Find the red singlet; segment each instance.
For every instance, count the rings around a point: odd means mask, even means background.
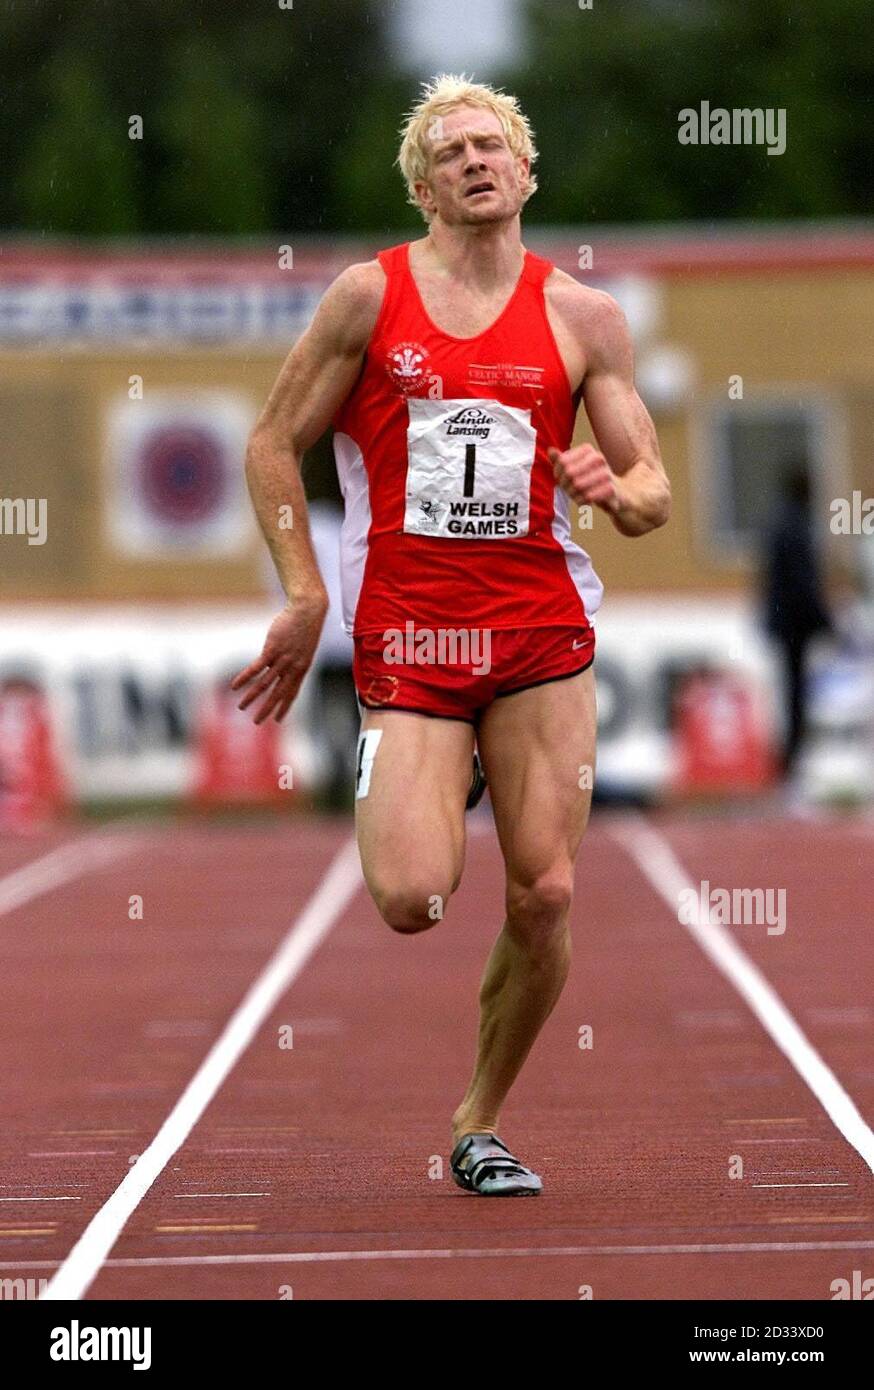
[[[341,552],[344,624],[358,639],[366,634],[459,627],[483,629],[562,628],[590,631],[590,619],[600,603],[602,587],[585,552],[571,539],[568,497],[555,484],[546,449],[570,447],[580,391],[573,393],[547,317],[543,286],[553,263],[528,252],[514,294],[493,324],[477,337],[459,338],[437,329],[427,314],[410,269],[408,243],[378,254],[388,282],[358,382],[334,418],[334,448],[345,507]]]

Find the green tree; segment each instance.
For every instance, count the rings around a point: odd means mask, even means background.
[[[180,233],[194,231],[227,235],[258,232],[269,226],[272,213],[267,194],[268,180],[264,162],[263,106],[247,100],[222,49],[201,35],[177,43],[167,62],[171,75],[166,96],[158,105],[155,117],[162,151],[162,166],[156,180],[154,217],[164,231]]]
[[[50,232],[66,234],[122,234],[132,232],[137,225],[132,162],[127,123],[121,113],[112,112],[103,89],[95,80],[92,66],[80,52],[67,50],[56,55],[45,77],[46,119],[33,133],[22,163],[20,194],[22,212],[28,224]]]
[[[392,0],[296,0],[293,10],[281,10],[275,0],[140,0],[123,5],[114,0],[29,0],[0,7],[0,227],[86,233],[271,233],[362,231],[403,235],[421,225],[406,200],[394,159],[400,118],[415,95],[416,83],[393,70],[384,25]],[[870,215],[870,118],[874,96],[874,13],[869,0],[599,0],[585,12],[571,0],[526,0],[530,35],[516,68],[503,76],[532,118],[541,150],[540,189],[529,209],[530,221],[558,223]],[[714,106],[786,108],[789,146],[778,158],[755,146],[680,146],[677,113],[706,99]],[[144,140],[127,140],[129,115],[143,116]]]
[[[333,174],[339,151],[353,131],[363,95],[388,80],[381,0],[302,0],[289,11],[271,0],[190,0],[140,0],[122,6],[114,0],[84,0],[67,6],[50,0],[0,6],[0,157],[5,177],[0,183],[0,226],[37,231],[175,233],[317,231],[343,225],[346,198]],[[126,159],[109,157],[95,135],[93,127],[125,141]],[[52,77],[58,65],[66,70],[75,56],[79,65],[74,89]],[[143,116],[144,140],[127,140],[127,118],[132,114]],[[57,188],[68,189],[70,205],[62,219],[56,216]],[[76,187],[89,190],[89,208],[78,208]],[[81,169],[95,149],[99,170]],[[49,207],[43,186],[54,189]]]
[[[622,0],[585,11],[540,0],[528,0],[530,39],[522,69],[506,76],[535,125],[541,150],[540,189],[529,214],[541,222],[620,221],[863,214],[870,211],[869,151],[864,149],[874,87],[874,15],[867,0],[837,0],[799,5],[791,0],[698,0],[693,4]],[[770,157],[761,146],[681,146],[677,140],[678,112],[706,100],[714,107],[783,107],[787,113],[788,146],[784,155]]]
[[[406,185],[395,162],[400,142],[399,129],[404,111],[416,100],[416,83],[395,79],[373,86],[364,93],[347,136],[339,145],[332,166],[332,195],[338,227],[342,230],[361,230],[395,235],[414,234],[425,230],[420,214],[406,202]]]

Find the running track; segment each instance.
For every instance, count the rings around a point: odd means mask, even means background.
[[[0,1277],[50,1279],[49,1295],[118,1299],[340,1299],[576,1299],[587,1285],[596,1299],[829,1299],[832,1279],[874,1276],[874,1178],[864,1155],[874,1117],[874,938],[869,881],[874,833],[866,821],[707,820],[669,816],[647,823],[601,816],[594,821],[578,862],[573,975],[503,1114],[502,1136],[545,1177],[539,1200],[483,1201],[457,1191],[447,1174],[447,1122],[471,1069],[478,978],[499,918],[502,868],[488,818],[474,822],[463,883],[443,922],[423,937],[399,938],[380,923],[360,882],[347,822],[294,821],[239,826],[153,823],[0,841]],[[787,888],[788,930],[781,936],[751,925],[722,933],[785,1011],[826,1076],[827,1101],[850,1109],[849,1140],[752,1010],[728,975],[677,918],[665,864],[697,885]],[[143,896],[143,920],[128,917],[130,895]],[[728,1177],[733,1154],[744,1161],[743,1179]],[[578,1047],[582,1026],[593,1028],[593,1048]],[[278,1045],[283,1026],[292,1028],[292,1048]]]

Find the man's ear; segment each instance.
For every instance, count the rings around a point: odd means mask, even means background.
[[[419,201],[419,205],[423,212],[434,215],[436,208],[430,186],[425,180],[414,182],[414,190]]]

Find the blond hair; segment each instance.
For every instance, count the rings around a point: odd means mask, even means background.
[[[438,118],[460,105],[470,105],[490,111],[499,119],[512,154],[517,158],[527,158],[531,165],[523,190],[523,203],[527,201],[537,189],[537,181],[532,171],[538,155],[531,126],[516,97],[484,83],[473,82],[464,75],[441,74],[428,83],[423,83],[420,101],[406,114],[401,131],[402,141],[397,161],[407,185],[409,203],[423,211],[424,220],[429,220],[421,207],[415,191],[415,183],[426,179],[431,143],[439,129]]]

